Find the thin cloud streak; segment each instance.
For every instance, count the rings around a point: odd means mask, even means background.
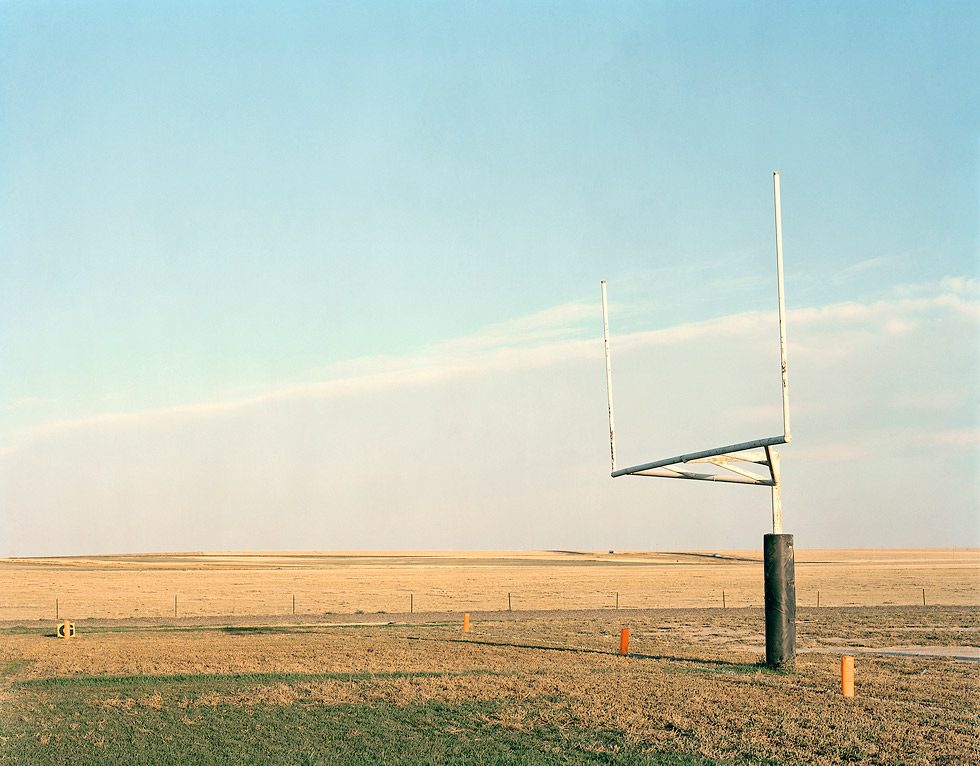
[[[365,357],[333,365],[320,371],[321,380],[289,385],[260,394],[214,402],[200,402],[145,410],[102,414],[48,423],[14,432],[12,443],[0,448],[0,457],[10,455],[38,440],[89,428],[146,427],[175,418],[214,417],[281,401],[336,398],[399,388],[441,384],[454,379],[547,366],[563,361],[596,357],[598,338],[592,334],[599,323],[597,306],[583,303],[568,303],[495,325],[474,334],[434,344],[408,356]],[[829,332],[850,331],[868,343],[878,332],[895,333],[898,322],[902,332],[913,326],[916,315],[940,308],[973,320],[980,319],[980,302],[960,296],[975,294],[976,280],[949,277],[937,287],[943,291],[928,297],[901,297],[864,304],[852,302],[789,310],[790,357],[816,353],[831,353],[843,358],[853,350],[843,343],[820,351],[812,337],[793,345],[793,328]],[[691,342],[708,336],[737,338],[772,324],[775,311],[754,311],[659,329],[634,332],[611,338],[613,354],[645,347]]]
[[[325,371],[321,379],[220,402],[102,416],[59,424],[63,430],[20,440],[0,463],[0,527],[10,553],[308,546],[311,539],[333,547],[443,547],[748,546],[767,520],[765,494],[669,482],[610,481],[599,306],[574,303],[398,358],[359,359]],[[976,381],[976,357],[967,339],[977,332],[968,310],[936,286],[933,294],[798,310],[790,314],[790,388],[796,440],[783,451],[786,516],[807,545],[962,545],[978,539],[975,458],[980,431],[970,395],[957,398],[951,408],[912,408],[909,401]],[[613,336],[621,459],[627,464],[757,437],[779,423],[778,359],[774,312],[758,312]],[[912,328],[897,335],[888,328],[897,320]]]

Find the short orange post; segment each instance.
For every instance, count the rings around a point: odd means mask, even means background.
[[[464,613],[463,618],[463,632],[468,634],[471,630],[470,613]]]
[[[851,698],[854,696],[854,656],[846,655],[841,657],[841,692],[844,697]]]
[[[630,632],[629,628],[621,628],[619,653],[622,655],[629,655],[629,642]]]

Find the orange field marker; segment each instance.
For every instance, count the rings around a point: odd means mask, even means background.
[[[630,632],[629,628],[622,628],[620,636],[620,646],[619,651],[620,655],[629,655],[629,642]]]
[[[854,695],[854,656],[846,655],[841,657],[841,693],[846,698],[852,698]]]
[[[464,613],[463,618],[463,632],[468,634],[471,630],[470,613]]]

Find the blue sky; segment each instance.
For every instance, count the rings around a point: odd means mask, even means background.
[[[957,392],[929,408],[897,406],[868,421],[850,418],[834,440],[852,442],[886,428],[940,432],[960,446],[946,456],[926,448],[902,460],[936,459],[959,477],[941,498],[958,509],[932,544],[977,544],[976,415],[980,59],[975,43],[980,14],[971,3],[350,3],[0,3],[0,448],[5,450],[0,496],[20,552],[71,547],[71,538],[46,543],[57,498],[31,500],[31,484],[67,487],[92,511],[113,519],[144,506],[161,515],[235,505],[232,493],[186,478],[185,495],[152,506],[164,477],[148,469],[155,455],[171,473],[192,476],[175,443],[136,428],[125,454],[147,451],[139,465],[119,458],[118,420],[239,403],[386,372],[409,388],[412,370],[456,369],[460,359],[531,345],[542,360],[554,345],[594,339],[597,279],[609,279],[616,332],[641,334],[725,316],[771,311],[773,304],[771,170],[781,168],[790,311],[859,306],[893,321],[873,325],[895,345],[871,343],[872,390],[882,399],[922,402],[923,389]],[[517,378],[546,364],[526,360],[513,366],[472,365],[501,386],[497,399],[442,382],[373,425],[351,420],[348,428],[383,438],[450,443],[503,404]],[[264,514],[301,512],[332,492],[309,477],[329,467],[308,461],[298,423],[276,410],[252,416],[279,435],[277,453],[300,500],[254,506],[250,535],[228,539],[220,524],[155,543],[138,537],[85,541],[84,548],[261,547]],[[692,377],[755,380],[767,363],[717,352],[677,358],[676,376],[659,380],[671,402],[690,394]],[[476,521],[443,540],[447,498],[418,491],[422,535],[405,544],[477,547],[484,536]],[[553,486],[529,488],[511,476],[496,512],[518,514],[528,503],[561,502],[564,478],[556,473]],[[665,435],[668,444],[738,430],[736,422],[705,414]],[[569,369],[555,378],[573,419],[592,406],[591,379],[574,390]],[[615,500],[624,517],[640,525],[643,503],[673,491],[646,484]],[[553,438],[582,445],[569,470],[591,472],[591,444],[599,434],[553,431]],[[511,455],[504,471],[532,470],[505,428],[491,449]],[[694,531],[670,541],[690,547],[752,545],[734,534],[704,540]],[[606,546],[584,522],[567,526],[561,545]],[[203,414],[189,438],[206,454],[223,443]],[[260,444],[227,468],[227,485],[263,464]],[[344,501],[372,516],[385,502],[356,485]],[[946,376],[918,368],[930,349],[943,348],[954,325],[957,341],[938,362]],[[549,547],[544,531],[491,542],[496,547]],[[627,360],[623,377],[655,375],[656,357]],[[913,545],[921,530],[911,521],[884,542]],[[104,456],[99,480],[80,469],[93,450]],[[854,367],[813,370],[833,381],[856,376]],[[833,327],[813,327],[810,348],[831,342]],[[334,547],[371,547],[369,539],[340,535]],[[482,488],[474,483],[450,503],[477,502]],[[405,471],[400,495],[429,480]],[[443,410],[456,412],[444,433],[431,430]],[[33,468],[11,466],[34,450]],[[821,531],[822,545],[848,542]],[[480,438],[458,452],[476,457]],[[323,438],[340,438],[325,418]],[[76,440],[80,428],[98,443]]]

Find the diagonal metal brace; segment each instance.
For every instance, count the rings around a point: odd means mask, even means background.
[[[747,477],[722,474],[709,474],[681,471],[665,468],[658,468],[633,473],[629,475],[638,476],[672,478],[743,484],[763,486],[773,486],[773,481],[760,477],[751,478]]]

